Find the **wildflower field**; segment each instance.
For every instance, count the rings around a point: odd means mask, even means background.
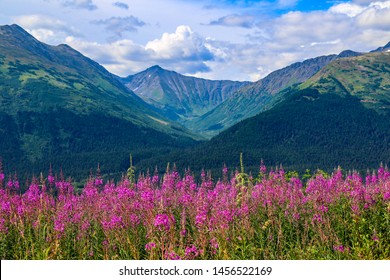
[[[118,182],[104,181],[99,175],[91,176],[82,191],[76,191],[71,182],[54,176],[50,173],[46,178],[33,179],[24,193],[20,192],[18,179],[0,172],[0,259],[137,259],[240,259],[288,259],[390,259],[390,171],[382,166],[376,171],[363,176],[356,172],[347,172],[337,169],[330,175],[318,172],[309,178],[301,179],[279,168],[268,171],[262,164],[259,173],[252,177],[241,170],[231,173],[224,167],[222,179],[214,180],[202,171],[199,182],[195,181],[193,174],[187,172],[181,176],[177,171],[168,171],[162,176],[154,175],[126,176]]]

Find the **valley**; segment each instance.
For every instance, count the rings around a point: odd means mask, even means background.
[[[128,168],[128,157],[132,153],[138,173],[157,168],[161,173],[169,162],[181,170],[190,169],[194,171],[208,169],[218,173],[224,164],[232,168],[238,167],[240,153],[244,154],[245,165],[255,172],[262,159],[268,164],[302,172],[308,169],[330,170],[340,165],[346,168],[363,170],[390,162],[389,144],[390,56],[387,45],[367,54],[346,50],[337,55],[326,55],[299,62],[273,72],[257,82],[216,81],[186,76],[155,65],[139,73],[122,78],[111,74],[99,64],[66,45],[52,46],[41,43],[17,25],[0,27],[0,120],[1,124],[0,137],[1,156],[5,169],[17,171],[23,177],[47,171],[51,165],[58,174],[64,168],[70,177],[80,179],[99,166],[103,172],[116,178]]]

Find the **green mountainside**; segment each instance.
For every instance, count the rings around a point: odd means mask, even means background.
[[[285,98],[267,111],[245,120],[222,132],[207,143],[184,153],[172,154],[163,158],[173,161],[182,168],[189,166],[194,169],[209,168],[221,169],[224,163],[231,167],[239,165],[239,155],[243,151],[245,164],[249,170],[257,172],[261,158],[267,165],[276,166],[281,164],[287,169],[292,169],[303,172],[308,168],[312,170],[318,168],[330,171],[339,165],[347,169],[364,170],[368,168],[376,168],[381,163],[390,164],[390,113],[388,103],[390,97],[389,82],[390,52],[376,52],[355,57],[343,58],[335,60],[306,82],[281,92]],[[149,164],[156,162],[145,161]]]
[[[375,110],[380,113],[387,113],[390,108],[390,52],[374,52],[364,55],[346,59],[338,59],[320,71],[310,79],[298,87],[301,88],[315,88],[321,93],[325,93],[331,91],[338,94],[345,95],[351,95],[356,97],[367,107]]]
[[[195,172],[203,168],[221,170],[224,163],[233,168],[239,165],[239,156],[242,151],[247,170],[257,172],[261,158],[268,165],[276,166],[281,164],[286,168],[304,172],[306,168],[331,170],[339,165],[347,169],[377,168],[380,163],[390,164],[390,59],[389,44],[367,54],[345,51],[338,55],[324,56],[300,62],[274,72],[258,82],[246,83],[227,81],[212,81],[188,77],[154,66],[139,74],[122,79],[110,73],[98,64],[66,45],[52,46],[41,43],[17,25],[0,26],[0,156],[7,172],[16,171],[21,178],[29,178],[49,169],[50,164],[58,175],[60,169],[75,179],[84,178],[100,164],[101,171],[117,177],[129,167],[128,156],[132,153],[138,173],[156,167],[163,171],[169,161],[182,171],[189,166]],[[220,133],[209,141],[199,142],[203,136],[209,137]]]
[[[210,111],[227,99],[240,88],[251,83],[247,82],[223,81],[215,81],[186,76],[170,71],[164,69],[159,66],[153,66],[140,73],[120,79],[127,87],[133,91],[146,102],[159,109],[164,115],[172,120],[177,121],[185,125],[188,122]]]
[[[279,101],[285,97],[279,93],[283,90],[293,85],[301,83],[305,81],[331,62],[338,58],[355,56],[360,54],[352,51],[344,51],[338,55],[334,55],[322,56],[295,63],[282,69],[273,72],[264,78],[254,83],[241,88],[230,98],[225,101],[208,113],[196,119],[194,119],[187,124],[187,127],[196,132],[199,132],[206,136],[215,136],[220,132],[242,120],[246,119],[271,108]]]
[[[68,172],[83,176],[100,163],[103,169],[107,167],[110,172],[123,171],[128,164],[127,159],[131,152],[146,158],[159,149],[165,150],[174,147],[183,147],[194,142],[195,136],[182,127],[168,120],[123,85],[117,78],[98,64],[66,45],[52,46],[41,43],[17,25],[0,27],[0,155],[5,163],[6,168],[31,172],[46,171],[51,163],[57,170],[61,167]]]

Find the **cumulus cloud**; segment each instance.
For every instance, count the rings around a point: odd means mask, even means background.
[[[165,68],[174,70],[181,73],[188,74],[202,73],[210,71],[210,67],[206,63],[214,60],[214,54],[209,48],[207,40],[195,33],[187,26],[179,26],[174,33],[164,33],[161,38],[150,41],[144,45],[138,44],[130,40],[118,40],[114,42],[102,44],[91,42],[86,42],[72,37],[68,37],[66,43],[92,58],[105,66],[110,71],[118,75],[125,76],[143,70],[151,65],[158,64]]]
[[[375,1],[377,2],[369,1],[354,1],[361,5],[350,3],[344,3],[337,5],[333,6],[330,10],[330,12],[344,14],[356,20],[357,26],[360,26],[362,28],[371,28],[378,29],[389,30],[390,26],[390,1]]]
[[[144,44],[122,38],[123,32],[134,32],[146,23],[136,18],[110,18],[96,22],[115,35],[113,40],[105,43],[84,42],[81,37],[71,36],[67,37],[67,43],[103,65],[111,72],[123,76],[141,71],[155,64],[185,74],[189,74],[204,78],[240,80],[258,80],[271,72],[298,61],[322,55],[336,54],[346,49],[358,51],[368,51],[384,45],[390,40],[390,1],[351,1],[343,3],[337,2],[329,10],[304,12],[294,11],[263,20],[252,8],[254,4],[248,4],[249,10],[223,10],[229,16],[221,17],[208,25],[199,25],[197,31],[183,24],[171,32],[148,38]],[[221,35],[224,30],[221,26],[236,27],[246,27],[245,31],[232,28],[230,37]],[[274,1],[275,5],[293,5],[295,1]],[[201,35],[200,30],[210,29],[209,36],[216,36],[212,38]],[[53,36],[50,34],[43,34],[39,36]],[[66,32],[71,34],[72,29]],[[235,36],[236,40],[231,40]]]
[[[390,40],[390,1],[384,1],[378,2],[368,1],[365,6],[361,3],[344,3],[336,4],[328,10],[322,11],[301,12],[297,11],[284,14],[273,20],[259,25],[262,29],[258,31],[259,35],[253,37],[252,42],[259,48],[264,49],[263,53],[258,52],[257,68],[260,75],[255,75],[253,71],[252,77],[264,76],[267,72],[286,66],[294,62],[322,55],[331,54],[336,54],[346,49],[352,49],[358,51],[368,51],[382,45],[385,42]],[[254,72],[254,65],[248,63]]]
[[[66,38],[66,43],[90,57],[95,60],[111,69],[116,74],[127,75],[126,71],[139,70],[143,68],[136,65],[142,65],[150,59],[150,53],[141,45],[135,43],[131,40],[125,39],[109,43],[101,43],[84,41],[74,37],[70,36]]]
[[[344,14],[350,17],[354,17],[358,15],[364,11],[365,9],[364,7],[351,3],[342,3],[331,7],[329,11],[333,13]]]
[[[79,9],[86,9],[92,11],[92,10],[96,10],[98,7],[94,4],[92,0],[59,0],[62,5],[66,7],[69,7]]]
[[[107,19],[94,21],[92,23],[99,25],[103,25],[108,32],[114,33],[117,38],[122,38],[122,34],[125,32],[135,32],[139,29],[137,28],[144,26],[146,23],[136,17],[132,16],[129,16],[125,17],[112,17]]]
[[[206,2],[211,2],[213,4],[208,4],[203,6],[204,9],[217,9],[223,7],[249,8],[251,7],[274,10],[277,9],[283,9],[295,7],[299,1],[300,0],[271,0],[273,1],[265,0],[260,1],[248,0],[221,0],[219,1],[208,1]]]
[[[160,39],[156,39],[147,43],[145,48],[153,51],[156,58],[163,60],[172,60],[179,59],[189,61],[208,61],[214,59],[212,54],[205,44],[205,39],[196,33],[193,32],[189,26],[183,26],[178,26],[175,33],[164,33]]]
[[[378,8],[378,6],[372,6],[367,9],[357,17],[357,21],[360,26],[362,27],[378,29],[386,30],[390,30],[390,5],[389,3],[389,7],[382,8]]]
[[[128,4],[121,2],[117,2],[113,3],[113,6],[115,6],[122,9],[126,10],[130,9],[129,8]]]
[[[235,27],[250,28],[254,27],[255,23],[255,19],[253,16],[247,15],[243,15],[233,14],[231,15],[225,16],[218,19],[219,20],[212,21],[208,24],[213,25],[219,25],[231,27]]]
[[[21,26],[26,29],[35,37],[39,40],[49,43],[57,44],[63,42],[64,38],[69,36],[78,37],[82,36],[76,28],[71,26],[67,23],[61,20],[54,18],[48,16],[35,14],[36,15],[27,15],[21,16],[14,18],[15,23],[19,24]]]
[[[350,20],[346,20],[347,16],[325,12],[317,11],[309,13],[297,12],[290,12],[280,17],[273,22],[270,27],[271,39],[266,42],[269,45],[274,45],[273,49],[286,51],[289,50],[300,50],[300,46],[307,46],[314,42],[316,42],[317,47],[321,42],[326,42],[338,40],[342,38],[349,38],[348,34],[353,26]]]

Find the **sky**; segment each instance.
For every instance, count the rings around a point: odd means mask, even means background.
[[[390,1],[352,0],[347,1],[309,0],[141,0],[0,0],[0,25],[11,24],[18,24],[39,40],[51,45],[67,44],[101,64],[112,73],[123,77],[137,73],[155,65],[184,74],[209,79],[224,80],[257,81],[271,72],[296,62],[322,55],[336,54],[348,49],[363,52],[367,52],[390,42]]]

